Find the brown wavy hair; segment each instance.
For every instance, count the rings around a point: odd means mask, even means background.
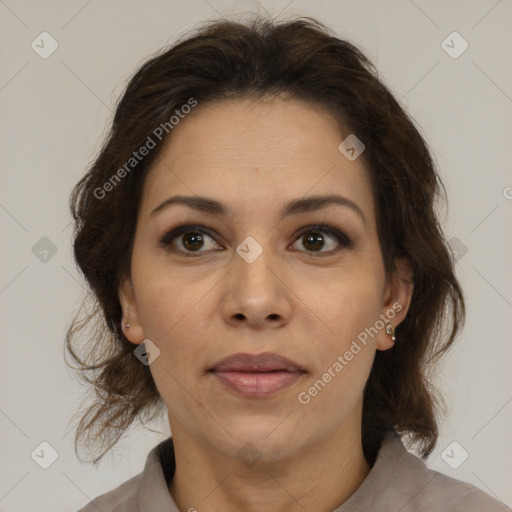
[[[71,192],[70,207],[75,223],[73,246],[75,259],[90,288],[66,333],[66,348],[78,365],[75,369],[96,397],[82,416],[75,435],[75,454],[79,445],[99,455],[91,461],[97,463],[137,418],[145,424],[165,409],[148,367],[134,357],[134,346],[124,335],[121,327],[122,311],[117,292],[121,279],[129,274],[136,221],[145,177],[171,131],[127,175],[113,184],[105,198],[98,192],[146,141],[148,136],[193,97],[199,105],[226,99],[285,97],[314,103],[326,109],[365,144],[364,158],[371,180],[376,208],[379,241],[388,278],[396,272],[395,257],[406,257],[414,273],[414,288],[409,313],[397,329],[397,342],[392,350],[378,351],[364,391],[362,433],[364,455],[372,465],[385,432],[394,429],[409,440],[424,457],[433,451],[438,435],[437,419],[442,400],[432,385],[432,363],[451,346],[465,317],[464,297],[454,273],[454,262],[434,209],[439,198],[444,203],[447,197],[426,143],[413,122],[380,79],[375,67],[355,45],[339,38],[324,25],[308,16],[281,22],[256,17],[244,23],[220,20],[206,23],[171,46],[150,57],[132,77],[118,103],[110,130],[95,161]]]

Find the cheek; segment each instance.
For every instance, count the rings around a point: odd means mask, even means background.
[[[211,318],[214,308],[212,302],[213,293],[208,291],[214,286],[214,282],[206,278],[192,280],[180,278],[176,274],[165,276],[160,271],[158,276],[149,274],[144,275],[140,274],[137,282],[134,274],[134,285],[139,287],[138,301],[139,319],[144,329],[144,336],[150,339],[160,348],[162,357],[154,363],[154,371],[160,371],[157,362],[162,363],[171,374],[182,379],[182,374],[192,376],[193,371],[200,371],[198,363],[204,356],[204,348],[211,342],[208,338],[211,334]],[[165,375],[159,377],[166,379]]]
[[[316,410],[318,415],[322,415],[327,423],[332,422],[348,414],[361,398],[375,355],[375,338],[368,334],[368,329],[374,325],[380,314],[380,297],[377,291],[379,279],[369,279],[367,274],[365,278],[361,279],[354,275],[341,282],[323,289],[321,293],[314,292],[310,297],[316,297],[316,304],[319,318],[305,327],[315,360],[314,371],[306,385],[298,391],[303,393],[297,400],[311,413]]]
[[[198,285],[176,286],[176,279],[149,279],[141,281],[143,291],[140,295],[139,318],[144,328],[144,336],[150,339],[160,348],[160,355],[149,367],[159,392],[172,415],[185,422],[188,413],[184,412],[190,407],[190,395],[188,391],[195,388],[205,366],[201,363],[204,357],[205,347],[209,343],[207,326],[210,312],[206,311],[208,295],[204,294],[209,290]]]
[[[343,271],[336,272],[331,271],[331,275],[309,280],[303,280],[296,292],[304,307],[304,313],[308,312],[308,330],[326,333],[322,337],[323,341],[328,340],[333,349],[341,349],[354,338],[364,329],[374,324],[380,312],[384,279],[378,270],[368,266],[359,268],[353,266]]]
[[[187,321],[187,317],[205,295],[204,285],[189,279],[185,281],[176,270],[170,270],[156,264],[148,258],[141,258],[133,262],[132,273],[134,287],[137,291],[137,306],[139,314],[139,319],[144,328],[146,337],[165,342],[182,323]]]

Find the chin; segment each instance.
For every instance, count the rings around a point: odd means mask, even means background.
[[[300,433],[297,426],[291,421],[285,425],[284,417],[246,415],[223,422],[228,433],[222,429],[216,431],[223,439],[213,439],[212,441],[217,450],[227,457],[250,461],[257,460],[269,462],[286,459],[297,449],[300,442]],[[293,444],[289,443],[293,438]]]

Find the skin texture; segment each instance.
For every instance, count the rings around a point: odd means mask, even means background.
[[[376,227],[375,210],[370,182],[362,157],[350,162],[337,148],[348,134],[325,109],[295,100],[274,99],[269,101],[229,100],[199,106],[176,127],[146,179],[135,236],[130,278],[123,281],[119,290],[127,339],[137,345],[149,338],[162,352],[149,367],[166,406],[175,446],[177,469],[169,489],[181,511],[194,507],[200,512],[245,510],[290,511],[331,511],[345,501],[363,481],[370,469],[364,457],[361,442],[362,395],[376,351],[392,349],[392,338],[382,328],[307,405],[298,402],[298,394],[309,389],[349,348],[358,335],[398,303],[402,308],[391,321],[396,327],[406,315],[413,286],[395,277],[386,278]],[[295,385],[267,398],[244,398],[225,388],[208,370],[221,358],[239,352],[261,353],[276,352],[302,365],[307,371]],[[278,213],[289,200],[336,193],[359,205],[365,220],[349,207],[336,205],[283,218]],[[150,212],[172,195],[205,196],[224,202],[231,210],[227,218],[197,212],[184,205],[174,205],[151,217]],[[168,247],[159,247],[159,240],[172,228],[182,224],[199,224],[210,229],[211,235],[203,235],[204,244],[194,251],[180,233]],[[299,230],[322,222],[346,234],[353,242],[348,248],[322,230],[319,248],[306,239],[319,229]],[[263,249],[262,255],[249,264],[235,250],[250,235]],[[259,459],[254,463],[244,463],[238,453],[248,442]],[[404,262],[398,261],[399,272],[411,279]],[[172,252],[172,248],[197,255],[189,257]],[[323,255],[338,248],[337,254]]]

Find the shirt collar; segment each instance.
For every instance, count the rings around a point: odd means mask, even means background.
[[[396,504],[398,500],[406,504],[418,491],[416,486],[427,485],[421,483],[427,477],[432,478],[423,462],[405,449],[399,436],[395,431],[389,431],[384,437],[375,462],[369,473],[361,485],[357,489],[343,504],[336,508],[333,512],[357,512],[369,510],[376,506],[383,508],[388,503]],[[153,448],[149,454],[142,474],[137,495],[137,511],[152,512],[180,512],[169,491],[169,483],[175,474],[175,454],[172,436]],[[415,486],[406,485],[408,481],[415,481]]]

